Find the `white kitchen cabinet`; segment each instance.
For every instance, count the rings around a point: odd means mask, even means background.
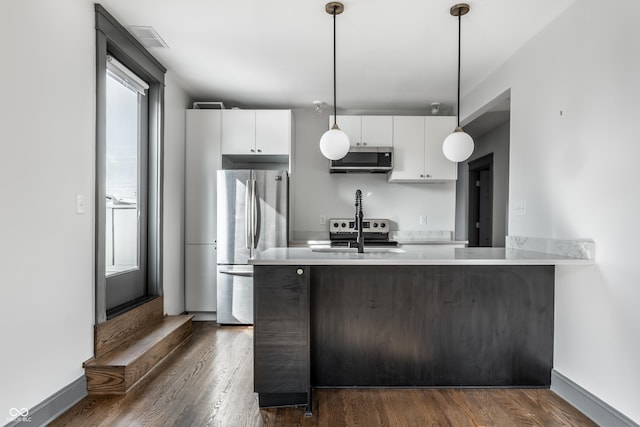
[[[186,123],[185,170],[185,244],[213,244],[216,238],[216,171],[221,168],[221,156],[220,152],[221,138],[221,110],[187,110]]]
[[[393,116],[361,116],[362,121],[361,142],[361,146],[388,147],[392,146],[393,136]]]
[[[222,155],[289,155],[291,150],[292,134],[292,115],[291,110],[222,110]]]
[[[455,129],[457,118],[449,116],[428,116],[424,117],[394,116],[393,123],[394,168],[388,178],[388,182],[407,182],[424,183],[448,181],[457,179],[457,163],[449,161],[442,152],[442,144],[447,135]]]
[[[456,117],[450,116],[427,116],[425,119],[425,176],[427,179],[440,180],[457,180],[457,163],[449,160],[445,157],[442,148],[443,143],[446,137],[455,130],[457,122]]]
[[[360,116],[351,116],[337,115],[337,121],[338,127],[348,136],[351,146],[356,146],[356,140],[359,144],[361,137],[361,120]],[[329,118],[329,129],[331,129],[334,123],[334,117],[332,114]]]
[[[419,180],[423,179],[424,173],[425,131],[425,117],[419,116],[394,116],[393,143],[393,162],[394,166],[388,178],[388,182],[403,182]]]
[[[216,312],[216,268],[217,262],[215,248],[216,241],[217,209],[216,180],[217,170],[221,168],[221,140],[222,110],[186,110],[185,179],[185,309],[190,312]]]
[[[290,152],[290,147],[292,139],[292,115],[291,110],[256,110],[255,125],[255,149],[258,154],[283,155],[288,155]]]
[[[255,154],[255,135],[256,119],[255,110],[222,110],[222,155],[247,154]]]
[[[360,116],[338,115],[337,120],[338,125],[343,132],[348,135],[351,147],[387,147],[392,146],[393,134],[393,116]],[[334,125],[333,115],[331,115],[329,121],[329,129]]]
[[[215,312],[217,303],[216,294],[217,257],[215,245],[209,245],[187,244],[185,247],[185,309],[189,312]]]

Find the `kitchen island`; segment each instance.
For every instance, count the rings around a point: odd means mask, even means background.
[[[249,262],[254,266],[254,384],[261,406],[305,405],[310,412],[312,387],[549,387],[553,358],[554,270],[557,264],[590,264],[593,260],[510,248],[452,248],[413,245],[395,249],[371,249],[363,254],[327,248],[270,248]]]

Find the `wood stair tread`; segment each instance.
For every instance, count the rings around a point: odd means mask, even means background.
[[[120,366],[125,367],[133,363],[144,355],[165,338],[172,334],[173,332],[192,320],[193,315],[178,315],[174,316],[165,316],[161,322],[150,326],[140,331],[136,335],[135,340],[128,342],[116,347],[104,355],[86,362],[84,367],[116,367]]]
[[[94,327],[94,357],[83,364],[87,381],[87,392],[92,395],[123,395],[137,385],[171,354],[179,348],[192,334],[192,315],[164,316],[163,311],[163,298],[160,296]]]

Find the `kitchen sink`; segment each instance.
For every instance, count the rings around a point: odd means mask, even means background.
[[[312,249],[313,252],[336,253],[357,253],[357,248],[339,247],[317,247]],[[364,253],[405,253],[406,251],[402,249],[398,248],[390,247],[364,247]]]

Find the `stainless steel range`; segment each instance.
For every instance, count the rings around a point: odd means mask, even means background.
[[[365,218],[363,221],[363,228],[362,232],[366,246],[396,246],[399,244],[395,241],[389,240],[390,222],[388,219],[369,219]],[[347,247],[357,239],[357,232],[354,217],[350,218],[335,218],[329,220],[329,235],[332,247]]]

